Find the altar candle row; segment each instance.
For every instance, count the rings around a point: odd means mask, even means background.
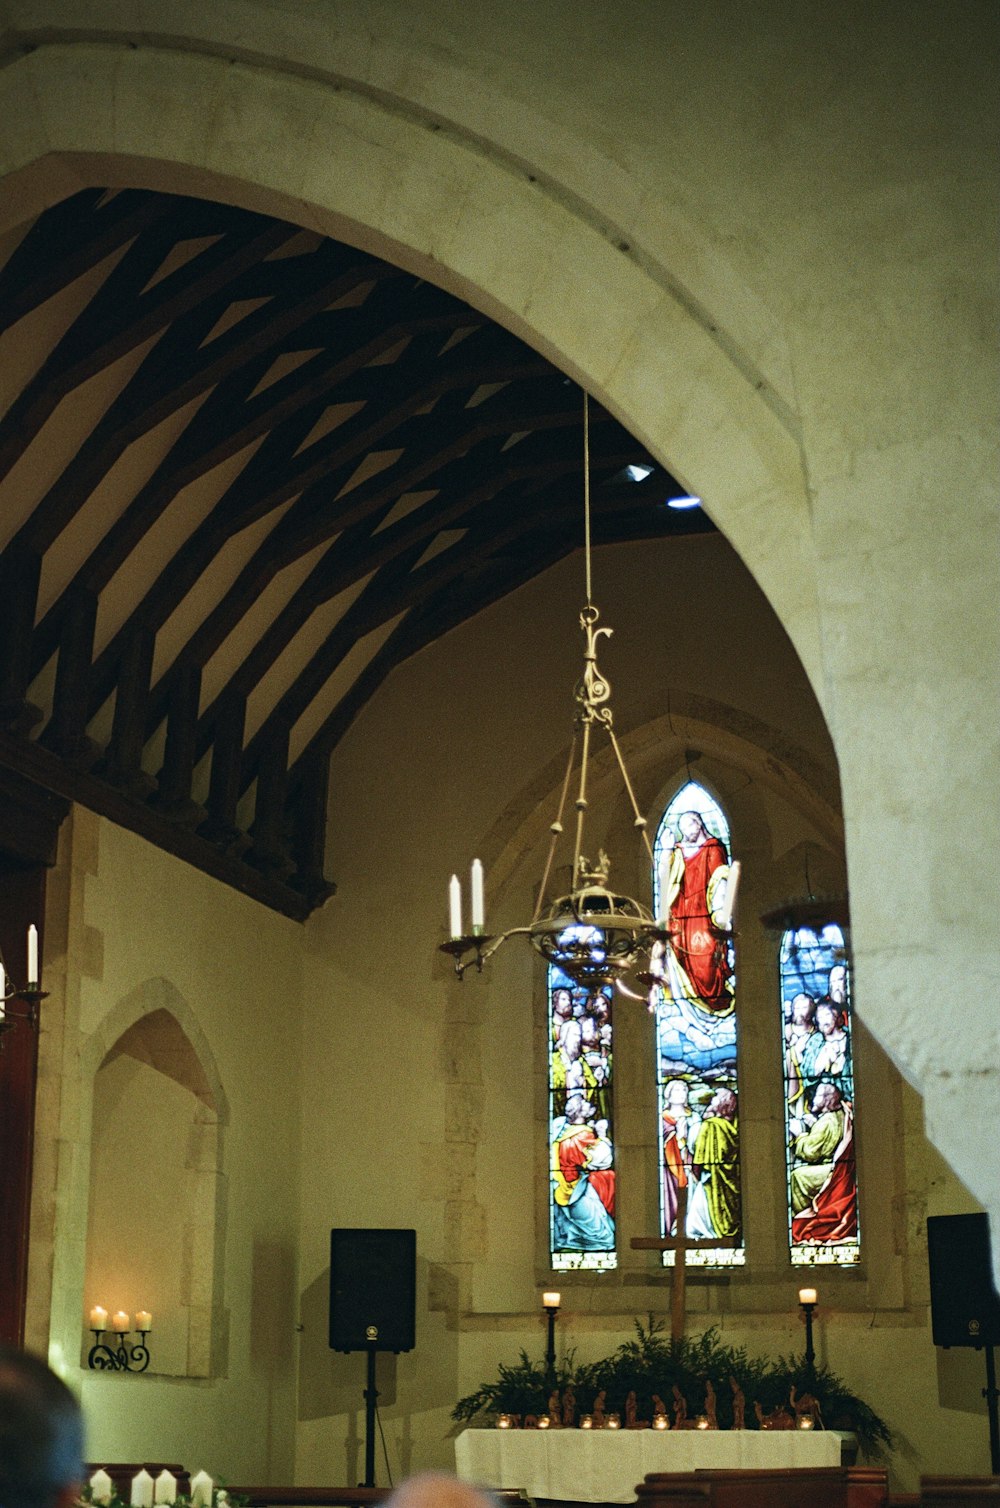
[[[155,1478],[143,1467],[131,1480],[130,1501],[132,1508],[154,1508],[156,1504],[174,1504],[178,1495],[178,1480],[166,1467]],[[192,1508],[211,1508],[214,1484],[212,1478],[203,1470],[191,1477],[190,1492]],[[114,1491],[113,1478],[103,1469],[99,1469],[90,1477],[91,1499],[94,1504],[109,1504]]]
[[[485,922],[484,887],[484,868],[479,858],[472,860],[470,880],[471,902],[471,930],[473,935],[480,935],[484,932]],[[449,904],[449,931],[452,939],[458,939],[464,935],[462,928],[462,886],[457,874],[453,874],[450,879],[448,896]]]

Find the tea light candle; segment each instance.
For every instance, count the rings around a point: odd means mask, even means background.
[[[131,1327],[130,1315],[123,1311],[116,1312],[112,1319],[112,1330],[116,1333],[127,1333]]]
[[[801,1288],[798,1293],[798,1300],[801,1305],[816,1305],[818,1297],[818,1291],[814,1288]]]
[[[91,1309],[89,1317],[89,1328],[94,1331],[103,1331],[107,1328],[108,1311],[98,1305]]]
[[[709,1418],[703,1414],[696,1417],[696,1427],[700,1430],[707,1430],[709,1427]]]
[[[812,1430],[814,1427],[814,1417],[810,1414],[801,1414],[798,1420],[798,1428],[801,1430]]]
[[[606,1418],[605,1427],[611,1430],[616,1430],[620,1428],[621,1422],[619,1413],[609,1413]]]
[[[549,1429],[551,1425],[550,1417],[546,1414],[539,1417],[537,1424],[537,1428],[541,1430]]]
[[[497,1429],[509,1429],[511,1426],[511,1416],[506,1413],[501,1413],[497,1419]]]
[[[591,1414],[584,1414],[580,1416],[579,1423],[579,1428],[588,1430],[593,1428],[593,1420]]]
[[[665,1414],[657,1414],[653,1420],[653,1428],[661,1431],[669,1429],[669,1422]]]

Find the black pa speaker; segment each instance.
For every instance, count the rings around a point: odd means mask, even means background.
[[[331,1230],[329,1346],[343,1352],[366,1350],[371,1343],[380,1351],[402,1352],[412,1350],[415,1344],[416,1232],[410,1229],[347,1228]]]
[[[927,1224],[933,1343],[942,1347],[978,1347],[1000,1345],[1000,1301],[993,1283],[989,1223],[986,1213],[928,1217]]]

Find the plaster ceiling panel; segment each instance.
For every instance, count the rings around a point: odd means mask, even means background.
[[[201,712],[221,693],[228,681],[245,659],[249,649],[258,643],[271,625],[301,587],[319,560],[334,543],[336,539],[325,541],[278,573],[257,596],[253,604],[203,667],[201,694]]]
[[[401,613],[388,622],[381,625],[357,641],[336,670],[324,683],[321,691],[294,725],[290,740],[290,760],[295,761],[337,706],[407,614]]]
[[[265,546],[269,535],[286,511],[294,505],[293,500],[267,513],[265,517],[230,536],[200,573],[197,580],[159,630],[152,679],[157,681],[210,612],[226,595],[245,566]]]
[[[167,417],[126,449],[84,502],[44,556],[39,595],[39,613],[46,611],[92,554],[98,552],[110,528],[127,508],[181,435],[207,395],[203,394]]]
[[[254,735],[284,693],[302,672],[370,581],[370,575],[356,582],[314,611],[292,641],[276,660],[248,699],[246,715],[246,735],[248,739]]]
[[[227,485],[238,476],[261,442],[256,440],[234,456],[197,478],[177,494],[168,508],[149,529],[123,566],[117,571],[101,595],[97,621],[96,648],[98,653],[126,620],[195,529],[209,514]]]
[[[41,500],[77,455],[102,417],[133,375],[155,342],[153,338],[124,355],[114,364],[100,370],[65,396],[41,431],[14,464],[3,481],[4,498],[3,517],[5,526],[8,515],[24,518]]]
[[[127,248],[122,247],[17,320],[0,334],[0,412],[6,412],[13,400],[40,368],[67,329],[92,299]]]

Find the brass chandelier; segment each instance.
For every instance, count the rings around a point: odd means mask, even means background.
[[[461,885],[455,874],[449,885],[450,938],[440,948],[453,957],[459,979],[472,964],[479,970],[510,937],[525,936],[543,959],[583,987],[593,989],[616,982],[642,962],[647,966],[636,975],[647,991],[654,991],[663,975],[662,958],[670,936],[668,918],[656,919],[650,908],[629,896],[616,893],[610,886],[610,859],[602,849],[593,863],[584,853],[589,765],[594,730],[603,727],[610,741],[633,813],[634,826],[641,834],[652,867],[654,861],[645,818],[640,812],[613,724],[610,683],[597,666],[598,640],[614,631],[599,625],[599,611],[592,601],[588,401],[584,393],[584,525],[586,604],[578,617],[585,639],[583,674],[574,689],[574,732],[555,819],[550,826],[550,845],[532,921],[491,936],[485,928],[483,867],[478,859],[473,862],[471,881],[471,932],[462,930]],[[579,764],[572,871],[575,888],[546,905],[547,888],[556,854],[565,833],[563,817],[579,750]]]

